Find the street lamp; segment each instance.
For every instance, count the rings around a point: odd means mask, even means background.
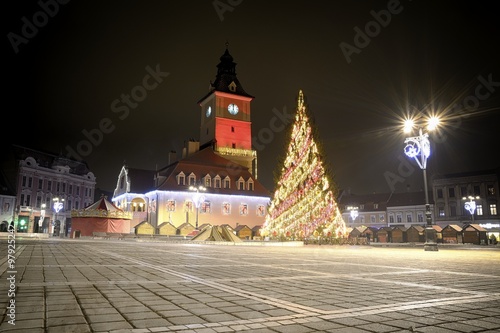
[[[406,138],[404,142],[406,145],[403,150],[407,156],[414,159],[422,170],[423,172],[425,199],[425,208],[426,221],[425,238],[424,251],[438,251],[436,239],[436,230],[432,226],[432,220],[428,194],[426,170],[427,160],[431,152],[429,137],[428,133],[424,132],[420,126],[419,128],[419,135],[417,136]],[[427,122],[427,130],[430,131],[436,129],[439,124],[439,119],[436,117],[430,117]],[[404,131],[410,134],[415,126],[413,119],[407,119],[404,124]]]
[[[43,233],[43,224],[45,217],[46,209],[45,211],[46,205],[44,202],[42,205],[41,203],[40,217],[38,223],[38,231],[39,233]]]
[[[57,197],[53,198],[53,208],[55,212],[53,226],[54,229],[57,218],[57,213],[58,213],[63,209],[64,205],[64,199],[61,199]],[[61,225],[60,223],[59,229],[59,233],[60,235]],[[55,233],[55,230],[52,231]]]
[[[200,204],[204,201],[204,196],[199,192],[203,192],[207,190],[206,189],[203,185],[198,185],[200,186],[191,186],[190,185],[189,190],[195,192],[193,196],[193,201],[195,205],[196,209],[196,223],[195,230],[198,231],[198,222],[199,208]]]
[[[464,205],[464,208],[470,212],[472,221],[472,224],[474,224],[474,213],[476,209],[476,201],[474,201],[481,198],[478,196],[467,196],[469,197],[464,197],[461,199],[465,200],[469,199],[469,201],[466,201]]]
[[[353,225],[354,223],[356,218],[359,216],[358,207],[352,206],[348,206],[347,209],[348,210],[350,211],[350,215],[352,220]]]

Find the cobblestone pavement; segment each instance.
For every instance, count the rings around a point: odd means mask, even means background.
[[[302,333],[307,332],[500,332],[500,249],[491,247],[443,248],[436,252],[425,251],[421,248],[377,248],[369,246],[245,246],[111,240],[25,240],[17,238],[13,266],[8,268],[6,239],[0,240],[1,252],[0,265],[0,332],[51,332],[196,332],[200,333],[237,331]]]

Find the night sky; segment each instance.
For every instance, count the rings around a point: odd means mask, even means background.
[[[252,106],[252,129],[257,141],[259,179],[269,190],[273,189],[273,172],[278,167],[276,158],[284,153],[287,141],[284,130],[270,130],[270,124],[283,124],[288,118],[280,115],[293,113],[299,89],[303,90],[317,129],[324,154],[338,188],[360,193],[419,190],[423,187],[422,174],[417,165],[405,157],[401,121],[408,112],[419,114],[429,112],[444,115],[446,120],[440,132],[431,135],[432,153],[428,163],[429,175],[489,169],[500,166],[499,142],[500,110],[500,16],[494,1],[281,1],[271,4],[267,1],[69,1],[56,7],[54,1],[5,1],[3,13],[5,83],[2,128],[2,145],[16,144],[67,156],[69,147],[76,151],[87,133],[102,126],[108,131],[82,155],[97,178],[97,188],[113,191],[123,161],[132,168],[154,169],[166,166],[169,150],[180,151],[185,140],[199,138],[200,110],[196,102],[208,92],[209,81],[215,79],[216,67],[228,41],[240,82],[248,93],[255,96]],[[133,92],[147,94],[127,107],[121,96]],[[156,80],[146,82],[149,88],[145,91],[143,79],[149,72],[157,72]]]

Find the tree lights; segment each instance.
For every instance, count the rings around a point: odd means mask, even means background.
[[[345,237],[345,224],[335,201],[317,144],[314,139],[313,132],[307,113],[302,91],[299,91],[298,104],[289,144],[274,195],[271,201],[265,221],[261,231],[261,235],[282,239],[306,239],[312,235],[334,237]]]

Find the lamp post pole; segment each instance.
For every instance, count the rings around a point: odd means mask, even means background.
[[[204,199],[200,192],[205,191],[206,191],[206,188],[202,185],[198,185],[200,186],[191,186],[190,185],[189,190],[195,192],[193,196],[193,200],[196,208],[196,221],[195,230],[198,231],[199,219],[198,221],[199,215],[199,208],[200,204]]]
[[[355,219],[359,216],[358,207],[348,206],[347,208],[350,212],[350,216],[352,220],[353,225],[354,225]]]
[[[61,199],[57,197],[56,197],[52,200],[54,201],[53,206],[54,211],[55,211],[53,227],[54,228],[53,233],[54,236],[56,236],[55,233],[55,226],[57,219],[57,214],[63,209],[64,205],[64,199]],[[59,235],[61,231],[61,224],[60,222],[59,229]]]
[[[477,206],[476,205],[476,201],[474,201],[481,198],[478,196],[467,196],[469,197],[464,197],[461,199],[465,200],[469,199],[469,201],[466,201],[464,205],[464,208],[470,212],[472,224],[474,224],[474,214]]]
[[[410,158],[413,158],[417,163],[423,172],[424,187],[425,195],[425,209],[426,221],[425,236],[424,251],[438,251],[436,230],[432,226],[432,217],[429,200],[426,170],[427,160],[431,152],[429,137],[428,133],[423,132],[422,128],[419,128],[419,135],[417,136],[406,138],[404,142],[406,145],[404,149],[405,154]],[[436,128],[439,122],[438,118],[429,118],[427,129],[432,130]],[[411,132],[414,126],[413,120],[407,120],[405,123],[405,132]]]

